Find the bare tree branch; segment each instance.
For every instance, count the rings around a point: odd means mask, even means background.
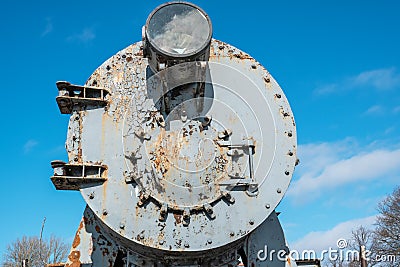
[[[58,263],[66,260],[69,248],[62,240],[63,239],[53,236],[51,236],[48,240],[44,240],[40,241],[40,238],[36,236],[26,237],[28,236],[24,236],[20,239],[18,238],[17,240],[9,244],[3,256],[2,267],[18,267],[22,266],[22,260],[28,260],[28,267],[42,267],[46,264],[54,263]]]
[[[395,191],[379,204],[378,209],[380,213],[377,219],[376,223],[377,227],[374,233],[376,241],[376,249],[381,256],[395,256],[395,261],[387,265],[390,266],[400,266],[400,186],[394,190]]]

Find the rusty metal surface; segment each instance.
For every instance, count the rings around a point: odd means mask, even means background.
[[[102,88],[92,87],[85,87],[71,84],[68,82],[60,81],[55,84],[59,90],[59,95],[56,99],[57,103],[62,114],[71,114],[73,110],[74,106],[85,106],[85,108],[90,108],[103,107],[107,105],[107,96],[109,93],[108,91]]]
[[[174,266],[236,266],[238,257],[237,253],[238,247],[243,245],[241,243],[222,250],[211,252],[206,256],[201,253],[179,252],[168,255],[166,255],[160,251],[152,250],[146,250],[145,246],[140,250],[138,250],[126,245],[127,243],[115,236],[87,206],[73,241],[72,247],[65,267],[76,267],[81,266],[85,267],[94,266],[100,267],[105,266],[156,267]]]
[[[51,179],[57,189],[80,191],[88,205],[74,240],[66,266],[232,266],[236,264],[240,253],[247,258],[248,266],[296,266],[295,262],[270,260],[261,263],[256,254],[265,244],[277,249],[287,249],[282,230],[274,210],[286,192],[296,164],[296,129],[293,115],[284,93],[269,72],[251,56],[228,44],[211,38],[211,25],[208,17],[204,17],[209,27],[209,38],[199,51],[187,58],[181,58],[175,54],[158,53],[145,34],[144,41],[130,45],[107,60],[91,75],[84,86],[74,85],[67,82],[58,82],[59,95],[56,100],[62,114],[70,114],[66,145],[68,162],[53,161],[54,175]]]
[[[287,252],[288,248],[285,241],[280,223],[275,212],[272,212],[268,218],[255,230],[239,243],[234,246],[226,247],[222,250],[212,250],[206,255],[196,252],[180,252],[167,254],[154,250],[150,249],[147,254],[143,254],[143,250],[132,249],[132,247],[126,246],[127,243],[122,240],[116,240],[115,233],[108,231],[108,227],[93,213],[89,207],[86,207],[83,217],[77,230],[66,265],[54,265],[58,266],[74,267],[105,266],[157,267],[178,266],[220,266],[229,267],[238,266],[239,250],[242,250],[248,257],[247,266],[292,267],[297,267],[296,262],[285,261],[278,258],[278,251],[280,258],[282,253]],[[268,253],[274,250],[276,253],[270,254]],[[268,257],[273,254],[272,258]]]
[[[92,164],[88,163],[82,164],[67,164],[61,161],[52,161],[51,164],[54,170],[54,175],[50,178],[57,190],[78,190],[84,187],[89,187],[103,184],[107,179],[107,166],[100,164]]]
[[[118,252],[118,245],[112,239],[105,236],[97,219],[90,209],[86,208],[82,219],[78,228],[72,244],[71,250],[68,257],[68,260],[65,267],[98,266],[113,266]]]
[[[163,73],[152,73],[143,54],[141,41],[122,50],[101,65],[88,80],[84,87],[104,88],[109,92],[107,107],[88,110],[78,106],[72,109],[66,145],[70,163],[100,162],[108,166],[107,180],[103,184],[81,189],[82,195],[95,214],[115,233],[132,246],[143,246],[161,250],[167,254],[177,251],[205,251],[226,246],[242,239],[261,224],[272,212],[281,199],[289,184],[296,161],[296,134],[293,116],[283,92],[270,74],[257,62],[247,54],[223,42],[212,40],[202,104],[197,103],[190,88],[184,87],[178,92],[163,89]],[[167,114],[161,110],[160,100],[166,92],[173,95],[166,101],[173,109]],[[254,145],[248,146],[249,140]]]

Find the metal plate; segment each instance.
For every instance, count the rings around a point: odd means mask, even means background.
[[[108,105],[105,109],[76,110],[72,113],[68,134],[69,141],[74,135],[76,142],[66,142],[70,161],[99,162],[108,166],[108,180],[102,185],[80,189],[81,193],[92,210],[111,229],[132,246],[138,244],[167,251],[201,251],[224,246],[241,239],[264,221],[279,203],[290,182],[296,160],[296,134],[294,120],[288,103],[280,87],[268,72],[250,56],[225,43],[213,39],[207,71],[204,107],[199,111],[195,103],[184,96],[168,115],[160,113],[157,92],[163,91],[157,83],[158,76],[151,73],[146,59],[142,57],[141,41],[122,50],[102,64],[90,77],[85,86],[94,86],[107,89],[110,93],[107,97]],[[239,178],[254,185],[258,188],[253,194],[240,186],[230,187],[226,185]],[[229,149],[230,145],[243,145],[254,144],[254,154],[237,146]],[[226,129],[233,133],[222,139],[217,136]],[[222,196],[228,191],[235,201],[228,201]],[[202,126],[206,116],[212,119],[207,127]],[[168,205],[166,216],[160,220],[160,213]],[[213,216],[207,213],[207,207],[211,207]],[[189,214],[189,220],[184,220],[184,214]]]

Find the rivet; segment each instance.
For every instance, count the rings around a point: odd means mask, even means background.
[[[289,137],[292,137],[292,133],[290,131],[288,134]]]
[[[89,195],[89,199],[94,199],[94,193],[92,193]]]
[[[104,216],[108,215],[108,213],[106,209],[103,210],[103,214]]]
[[[254,220],[250,220],[249,223],[250,225],[254,225]]]
[[[270,204],[266,204],[265,206],[268,210],[270,208]]]
[[[183,110],[181,114],[181,120],[182,122],[186,122],[187,120],[187,115],[185,110]]]
[[[285,171],[285,175],[289,175],[291,173],[289,171]]]
[[[209,238],[207,241],[208,244],[211,244],[212,242],[211,238],[210,240]]]
[[[125,226],[122,222],[120,225],[120,229],[124,229],[125,227]]]
[[[185,242],[184,245],[185,248],[189,248],[190,246],[188,242]]]
[[[281,193],[282,192],[280,188],[278,188],[277,191],[277,193]]]
[[[232,237],[236,234],[234,232],[230,232],[230,236]]]
[[[160,240],[159,243],[161,245],[165,244],[164,243],[164,240]]]
[[[289,151],[288,155],[291,156],[293,156],[293,152],[291,151]]]
[[[205,116],[203,121],[202,122],[202,126],[205,127],[211,123],[212,117],[210,116]]]

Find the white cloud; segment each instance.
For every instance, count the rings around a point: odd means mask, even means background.
[[[324,231],[313,231],[305,235],[305,236],[290,244],[290,249],[300,252],[304,250],[314,250],[317,254],[318,258],[322,250],[326,250],[330,248],[334,249],[338,249],[337,244],[338,239],[344,239],[349,240],[351,237],[351,231],[359,227],[359,226],[363,226],[366,228],[371,228],[375,221],[376,216],[371,216],[369,217],[361,218],[343,222],[338,224],[331,229]]]
[[[96,36],[93,30],[94,29],[86,28],[84,29],[83,29],[81,33],[76,34],[72,35],[67,38],[68,41],[74,41],[82,43],[87,43],[94,39],[95,39]]]
[[[374,105],[367,109],[364,113],[364,115],[379,115],[384,113],[384,108],[382,106],[378,105]]]
[[[331,94],[337,92],[341,92],[354,89],[374,89],[379,91],[395,89],[400,87],[400,72],[398,72],[396,68],[392,67],[388,68],[372,70],[362,72],[357,75],[340,80],[335,83],[329,84],[316,88],[313,92],[317,95],[322,95]]]
[[[46,25],[44,30],[42,31],[41,36],[43,37],[52,32],[53,30],[53,24],[51,18],[46,18]]]
[[[341,141],[343,142],[331,143],[311,144],[299,146],[299,156],[301,161],[298,172],[299,178],[295,180],[289,188],[287,195],[296,203],[304,203],[313,199],[328,191],[336,189],[339,187],[361,181],[368,181],[385,178],[391,175],[397,175],[400,171],[400,149],[374,149],[364,148],[360,150],[357,145],[347,141]]]
[[[38,145],[38,142],[35,140],[31,139],[29,140],[25,143],[23,147],[24,151],[24,153],[29,153],[34,147]]]
[[[319,87],[315,89],[314,93],[318,95],[324,95],[333,93],[338,90],[338,85],[336,84],[328,84]]]
[[[368,71],[363,72],[356,76],[352,78],[353,86],[371,86],[371,85],[375,88],[379,90],[385,90],[392,89],[400,85],[400,73],[397,72],[395,68],[388,68],[386,69],[380,69]]]

